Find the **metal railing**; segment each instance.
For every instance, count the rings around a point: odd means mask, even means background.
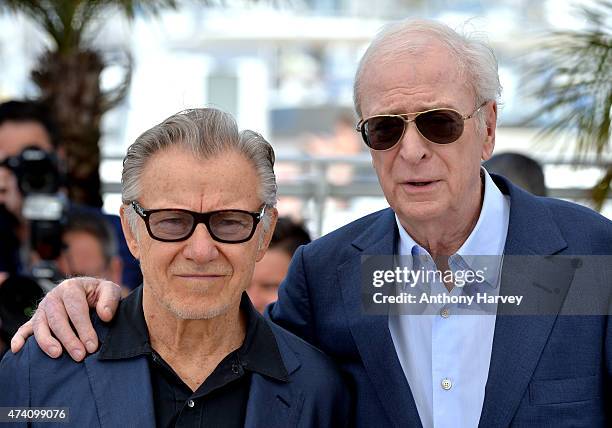
[[[299,173],[287,180],[278,180],[278,193],[280,197],[296,197],[306,202],[311,201],[314,207],[310,220],[314,226],[314,232],[316,236],[320,236],[323,229],[323,220],[325,216],[325,203],[328,198],[343,200],[349,200],[360,197],[384,197],[371,163],[371,158],[367,153],[354,156],[314,157],[306,155],[286,156],[277,156],[276,166],[284,164],[294,165]],[[606,168],[612,164],[612,160],[579,160],[568,158],[537,158],[542,166],[561,166]],[[578,186],[563,188],[547,188],[548,196],[576,201],[588,201],[591,197],[590,189]],[[348,184],[335,184],[327,178],[329,168],[338,165],[348,165],[354,168],[352,179]],[[103,190],[105,194],[120,193],[120,183],[116,182],[103,184]],[[120,159],[114,157],[105,159],[116,160]],[[612,192],[607,198],[612,201]]]

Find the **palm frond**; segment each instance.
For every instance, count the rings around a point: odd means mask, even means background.
[[[575,154],[580,159],[593,152],[597,157],[610,153],[612,110],[612,29],[608,17],[612,15],[612,1],[600,1],[590,7],[582,8],[581,12],[588,22],[587,28],[582,30],[555,31],[543,38],[531,61],[531,68],[523,79],[531,94],[541,101],[542,105],[531,118],[530,123],[541,117],[549,118],[548,122],[540,132],[540,136],[570,136],[576,139]],[[597,204],[601,205],[602,197],[605,198],[609,190],[610,171],[608,171],[593,192]]]
[[[114,9],[122,12],[128,19],[132,19],[139,13],[146,15],[156,15],[164,9],[175,9],[178,5],[176,0],[2,0],[0,4],[0,11],[7,10],[17,13],[22,13],[39,25],[51,38],[55,42],[58,51],[68,51],[72,49],[82,47],[83,35],[91,29],[94,18],[98,17],[103,13]]]

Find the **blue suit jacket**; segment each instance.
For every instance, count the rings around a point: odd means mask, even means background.
[[[356,398],[355,427],[403,427],[422,426],[411,391],[398,359],[388,327],[388,317],[363,314],[361,291],[361,255],[389,255],[395,252],[398,236],[394,213],[387,209],[360,219],[299,249],[295,254],[285,282],[281,285],[278,302],[267,309],[267,315],[273,320],[313,344],[335,359],[350,380]],[[612,325],[608,316],[497,316],[489,371],[480,423],[481,427],[534,426],[596,427],[611,424],[612,344]],[[493,176],[501,192],[510,196],[511,208],[505,254],[524,255],[612,255],[612,222],[592,211],[574,204],[552,199],[536,197],[521,190],[502,177]],[[554,288],[567,291],[571,284],[571,275],[541,272],[525,272],[519,281],[502,277],[500,293],[511,295],[533,276],[555,278]]]
[[[126,360],[99,360],[96,353],[90,355],[81,363],[76,363],[65,353],[58,359],[50,359],[40,349],[32,336],[27,342],[23,350],[16,354],[8,352],[0,364],[0,407],[69,407],[70,423],[42,423],[40,427],[155,427],[155,418],[148,362],[145,356]],[[269,322],[276,338],[281,356],[289,375],[289,382],[282,382],[253,372],[245,420],[245,427],[285,428],[290,427],[326,427],[347,426],[349,410],[349,395],[333,363],[319,351],[290,333]],[[99,337],[103,341],[108,329],[101,322],[94,322]],[[15,427],[27,425],[11,423],[5,426]]]

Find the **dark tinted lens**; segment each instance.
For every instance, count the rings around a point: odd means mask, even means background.
[[[457,140],[462,134],[464,125],[462,117],[458,113],[451,110],[436,110],[418,115],[414,121],[420,133],[426,138],[434,143],[443,144],[448,144]]]
[[[374,117],[367,120],[363,125],[362,132],[364,140],[368,146],[375,150],[385,150],[394,146],[401,138],[403,134],[405,122],[401,117],[385,116],[380,117]]]
[[[151,232],[155,237],[162,239],[177,239],[185,236],[192,230],[194,219],[189,213],[179,211],[167,210],[155,212],[150,214],[149,225]]]
[[[213,234],[220,239],[231,241],[236,241],[243,240],[249,237],[253,230],[254,219],[250,214],[236,211],[224,211],[212,215],[210,219],[210,227]]]

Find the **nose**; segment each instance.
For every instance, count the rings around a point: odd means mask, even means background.
[[[416,164],[425,159],[431,156],[431,143],[424,138],[419,132],[414,121],[405,124],[406,127],[403,136],[399,143],[399,155],[409,163],[412,164]]]
[[[200,264],[209,262],[217,258],[219,254],[217,246],[204,224],[198,224],[193,233],[186,241],[183,251],[184,256],[188,259]]]

